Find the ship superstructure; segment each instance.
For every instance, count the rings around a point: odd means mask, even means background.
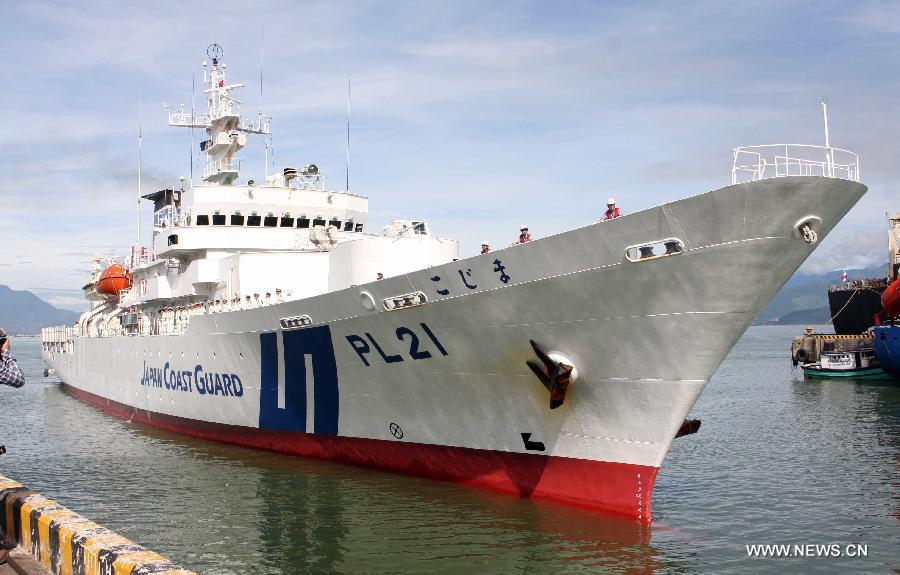
[[[367,231],[367,198],[347,191],[329,191],[317,167],[287,168],[259,184],[241,183],[236,155],[247,134],[269,134],[269,119],[244,124],[222,72],[221,53],[213,48],[207,77],[208,114],[199,118],[180,111],[170,116],[170,124],[207,129],[203,149],[209,157],[204,184],[154,192],[153,248],[135,251],[127,265],[132,287],[117,288],[121,273],[107,269],[85,287],[88,295],[112,290],[74,325],[44,330],[44,357],[71,393],[122,417],[209,439],[498,489],[525,497],[549,498],[649,521],[652,489],[660,465],[673,439],[698,427],[684,419],[718,365],[767,302],[864,192],[854,155],[829,147],[761,146],[734,150],[731,186],[485,254],[459,259],[457,241],[435,237],[424,220],[395,220],[377,235]]]
[[[142,196],[153,204],[152,247],[135,247],[127,263],[131,276],[131,286],[94,298],[98,302],[91,314],[82,318],[81,330],[90,335],[151,335],[183,333],[191,315],[248,309],[314,296],[387,277],[451,261],[458,256],[458,242],[432,236],[425,220],[394,220],[378,234],[367,233],[368,198],[347,191],[328,190],[325,177],[314,163],[300,168],[288,167],[258,183],[251,180],[239,185],[240,163],[235,156],[246,144],[247,134],[271,135],[271,118],[260,114],[255,122],[244,121],[232,91],[244,85],[226,83],[221,47],[212,44],[209,49],[210,62],[203,62],[206,108],[204,113],[170,111],[169,126],[205,129],[207,138],[199,143],[207,158],[202,184],[178,189],[164,189]],[[93,289],[100,276],[95,277],[84,289]]]

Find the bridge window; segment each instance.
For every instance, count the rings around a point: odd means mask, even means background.
[[[297,227],[300,228],[309,228],[310,226],[310,219],[306,217],[302,216],[301,217],[297,219]]]
[[[337,229],[341,229],[342,223],[339,219],[335,218],[334,218],[329,221],[329,225],[336,227]]]
[[[347,231],[348,232],[353,230],[353,224],[352,220],[348,220],[348,221],[344,223],[343,231]]]
[[[274,216],[269,215],[264,218],[263,225],[266,227],[276,227],[277,225],[277,218]]]
[[[313,226],[324,226],[326,225],[326,221],[323,217],[318,217],[313,220]]]
[[[196,219],[196,223],[198,226],[205,225],[209,225],[209,216],[205,214],[201,214],[203,215],[197,215]]]
[[[244,226],[245,216],[238,214],[232,214],[230,220],[230,224],[233,226]]]
[[[283,227],[293,227],[294,225],[294,218],[287,216],[283,216],[280,220],[280,226]]]
[[[357,223],[355,226],[355,231],[358,232],[362,232],[363,230],[363,224],[361,223]]]
[[[212,217],[212,221],[213,225],[219,226],[227,224],[226,223],[226,216],[223,214],[214,214]]]
[[[253,214],[255,215],[252,215],[248,216],[247,221],[247,225],[250,226],[260,226],[261,222],[261,217],[258,215]]]

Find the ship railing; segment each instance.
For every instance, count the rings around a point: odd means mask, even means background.
[[[210,120],[208,114],[202,114],[179,112],[169,112],[169,125],[179,127],[190,127],[201,128],[209,126]]]
[[[246,120],[242,119],[238,127],[240,130],[251,133],[263,135],[271,135],[271,123],[272,119],[271,116],[264,116],[260,115],[256,120]]]
[[[791,144],[772,144],[733,148],[732,184],[789,176],[815,176],[844,179],[858,182],[860,178],[858,154],[839,148],[811,145]]]
[[[139,289],[133,287],[129,289],[119,291],[119,301],[118,306],[123,308],[138,304],[141,300],[141,294]]]
[[[43,343],[64,343],[71,340],[77,336],[77,329],[73,327],[68,327],[64,325],[43,328],[41,331],[41,339]]]
[[[134,269],[146,264],[154,263],[156,259],[155,253],[148,248],[140,248],[140,253],[137,253],[135,249],[132,250],[132,253],[129,258],[129,265],[130,269]]]
[[[862,278],[840,283],[841,284],[833,284],[829,286],[829,292],[846,290],[849,289],[875,289],[888,287],[888,281],[884,278]]]
[[[209,163],[204,170],[204,178],[224,172],[240,172],[240,162],[236,160],[232,161],[219,160]]]

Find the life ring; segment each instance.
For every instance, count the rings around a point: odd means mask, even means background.
[[[806,362],[809,358],[809,355],[806,349],[801,348],[796,352],[795,357],[798,361],[802,362]]]

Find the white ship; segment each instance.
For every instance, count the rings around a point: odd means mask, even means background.
[[[270,119],[243,120],[232,92],[242,85],[226,83],[220,47],[213,45],[204,72],[207,112],[170,111],[169,125],[205,129],[208,136],[200,145],[208,158],[203,184],[146,195],[154,203],[153,248],[134,250],[130,261],[96,272],[84,289],[93,306],[75,325],[43,330],[43,356],[69,392],[121,417],[212,440],[428,477],[595,508],[649,523],[652,491],[658,470],[673,439],[697,428],[684,419],[724,357],[768,301],[864,193],[855,154],[828,146],[761,146],[733,149],[731,186],[488,253],[459,259],[457,241],[435,236],[424,220],[396,220],[377,233],[367,229],[368,198],[345,191],[330,191],[316,166],[286,169],[258,183],[240,183],[236,155],[250,134],[270,134]]]

